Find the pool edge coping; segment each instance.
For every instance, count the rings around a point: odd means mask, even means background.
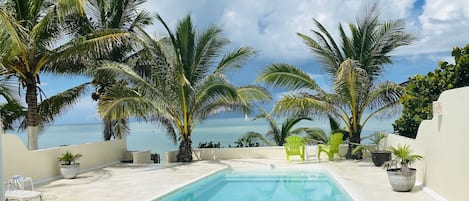
[[[171,194],[172,193],[178,190],[190,185],[210,176],[214,175],[222,171],[224,171],[231,168],[228,166],[224,167],[221,167],[212,171],[209,172],[209,173],[201,175],[193,179],[175,186],[175,187],[170,189],[165,192],[161,193],[161,194],[154,197],[148,200],[149,201],[154,201],[158,199],[160,199]]]

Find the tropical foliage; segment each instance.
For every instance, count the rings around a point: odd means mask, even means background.
[[[272,144],[270,141],[261,134],[253,131],[251,131],[246,133],[237,139],[234,143],[235,143],[235,147],[252,147],[267,146]]]
[[[276,145],[281,146],[286,142],[285,139],[289,136],[293,134],[298,133],[302,130],[304,130],[304,128],[293,129],[294,126],[302,120],[312,120],[311,118],[305,117],[290,117],[285,119],[280,128],[275,120],[272,115],[261,109],[262,113],[255,116],[253,120],[256,120],[262,118],[268,121],[270,129],[266,134],[267,138],[272,140]],[[271,144],[259,133],[253,131],[247,132],[244,137],[256,139],[263,142],[268,145]]]
[[[211,142],[199,142],[198,148],[222,148],[221,143],[219,142],[215,142],[209,141]]]
[[[21,87],[26,89],[25,101],[27,105],[26,125],[28,129],[28,148],[33,150],[38,148],[37,137],[40,126],[54,118],[62,109],[75,101],[86,87],[79,86],[66,92],[67,97],[54,96],[55,100],[50,100],[40,108],[38,101],[38,89],[41,83],[40,79],[41,73],[50,73],[55,74],[60,73],[71,74],[78,73],[83,65],[82,61],[86,59],[100,57],[109,53],[115,47],[126,43],[129,38],[128,33],[118,30],[102,32],[95,32],[76,38],[75,28],[78,22],[73,20],[77,16],[84,15],[84,6],[82,0],[63,0],[53,1],[23,0],[21,1],[1,1],[0,6],[0,66],[8,71],[4,75],[17,77]],[[70,92],[77,92],[72,96]],[[49,104],[57,102],[61,104]]]
[[[82,157],[82,154],[78,153],[77,154],[73,154],[69,151],[68,150],[59,157],[56,159],[63,165],[71,165],[75,164],[76,160],[77,160]]]
[[[368,144],[355,144],[357,145],[352,152],[353,153],[361,152],[363,150],[370,152],[370,153],[373,152],[385,151],[380,149],[380,144],[382,140],[384,140],[387,136],[387,134],[383,132],[377,131],[372,135],[362,138],[363,139],[369,139],[370,143]]]
[[[119,74],[133,83],[131,89],[125,85],[114,86],[107,90],[104,97],[99,106],[99,111],[103,118],[111,120],[125,118],[132,116],[158,122],[167,129],[167,133],[171,136],[174,141],[179,140],[179,152],[177,156],[177,162],[192,162],[191,136],[193,130],[197,124],[218,113],[228,111],[239,111],[247,113],[251,112],[251,102],[269,99],[270,95],[262,88],[254,86],[248,86],[236,87],[226,79],[225,72],[239,68],[255,53],[251,48],[247,47],[238,48],[223,55],[223,48],[230,43],[221,36],[221,29],[211,26],[199,32],[194,26],[190,16],[183,18],[178,24],[175,30],[171,30],[159,15],[157,18],[168,33],[168,37],[159,40],[147,36],[145,40],[145,52],[141,53],[140,58],[147,58],[139,60],[133,68],[121,64],[111,65],[104,64],[100,69],[108,74]]]
[[[141,49],[137,49],[139,40],[138,39],[138,33],[142,33],[144,28],[148,25],[152,24],[152,18],[149,13],[141,9],[141,6],[146,0],[128,0],[124,1],[118,0],[91,0],[87,11],[87,15],[84,19],[80,19],[85,23],[78,28],[82,34],[87,34],[100,31],[113,30],[119,30],[126,31],[133,35],[134,40],[119,47],[114,49],[107,55],[97,59],[123,63],[129,62],[135,55],[140,53]],[[104,140],[109,140],[112,138],[120,138],[129,133],[128,123],[128,119],[120,119],[116,120],[104,120],[103,123],[104,124],[103,135]],[[92,95],[92,98],[97,101],[100,101],[108,88],[115,84],[121,84],[114,78],[106,76],[105,79],[99,79],[104,77],[97,75],[92,82],[95,87],[95,91]]]
[[[319,128],[308,128],[308,127],[296,129],[294,134],[298,134],[305,133],[304,139],[310,144],[327,144],[329,140],[329,136],[335,133],[343,133],[344,135],[344,140],[348,139],[348,131],[341,128],[340,124],[338,120],[333,118],[332,116],[328,115],[329,122],[330,128],[330,133],[328,136],[326,133],[323,129]]]
[[[410,146],[409,145],[405,145],[403,146],[399,144],[397,147],[390,147],[390,150],[394,156],[394,159],[393,159],[389,161],[385,162],[384,166],[387,170],[388,169],[392,168],[392,166],[396,166],[397,168],[398,164],[402,165],[400,170],[405,174],[409,174],[410,171],[410,167],[411,163],[419,160],[423,159],[423,156],[411,153],[414,152],[410,150]]]
[[[452,52],[454,59],[454,65],[447,62],[440,62],[438,68],[426,75],[416,75],[409,79],[406,85],[406,94],[400,99],[403,106],[402,116],[393,123],[394,130],[400,135],[413,138],[416,137],[418,128],[421,121],[427,119],[433,118],[432,102],[437,100],[441,93],[446,90],[465,86],[469,86],[469,45],[467,45],[463,48],[455,47]]]
[[[363,128],[369,119],[379,114],[393,114],[395,107],[399,105],[399,98],[404,94],[404,88],[392,82],[379,82],[384,69],[384,65],[392,63],[390,53],[398,47],[410,44],[414,38],[404,31],[404,20],[380,21],[376,4],[371,9],[367,10],[363,16],[358,18],[355,24],[349,24],[350,34],[348,36],[343,26],[339,25],[340,43],[334,39],[330,33],[319,21],[315,20],[316,29],[312,31],[312,37],[299,33],[297,34],[311,50],[316,58],[322,63],[321,67],[333,83],[332,92],[321,89],[312,77],[307,73],[289,64],[274,64],[267,66],[258,79],[269,85],[286,88],[294,91],[293,93],[283,96],[275,106],[274,111],[283,114],[303,116],[325,116],[330,115],[341,120],[346,126],[350,135],[350,142],[360,143],[360,136]],[[360,158],[361,154],[355,155],[351,153],[355,145],[350,144],[346,158]]]

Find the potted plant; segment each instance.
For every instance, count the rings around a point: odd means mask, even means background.
[[[80,166],[80,163],[76,163],[76,159],[77,160],[82,157],[82,155],[78,153],[74,155],[69,151],[67,151],[59,157],[58,156],[58,160],[60,164],[60,171],[63,177],[67,179],[71,179],[76,178],[76,177],[78,174]]]
[[[416,169],[409,167],[412,162],[423,159],[423,157],[419,155],[413,154],[408,145],[401,146],[399,145],[396,147],[389,148],[395,157],[394,159],[385,163],[385,167],[387,171],[389,181],[394,191],[402,192],[406,192],[411,191],[415,184],[416,178],[415,173],[416,175]],[[398,164],[400,164],[400,168],[398,168]]]
[[[384,164],[387,161],[391,160],[391,151],[383,149],[380,149],[380,142],[388,136],[383,132],[377,132],[373,135],[369,136],[371,143],[366,145],[354,143],[353,144],[357,145],[353,151],[352,150],[353,155],[362,150],[370,152],[372,160],[375,166],[380,166]]]

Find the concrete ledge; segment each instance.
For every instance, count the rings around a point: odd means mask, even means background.
[[[133,159],[133,163],[135,164],[152,163],[154,162],[151,159],[151,154],[150,150],[146,150],[144,151],[135,151],[132,153]]]
[[[193,149],[193,160],[197,161],[200,160],[216,160],[239,159],[267,159],[286,160],[285,148],[282,146],[270,146],[266,147],[256,147],[234,148],[215,148]],[[308,160],[317,157],[317,145],[311,146],[306,146],[306,152]],[[176,158],[178,151],[165,152],[165,163],[172,163],[176,162]],[[340,156],[342,157],[346,154],[348,146],[347,144],[342,144],[339,149],[340,151]],[[327,154],[323,154],[320,158],[327,158]]]

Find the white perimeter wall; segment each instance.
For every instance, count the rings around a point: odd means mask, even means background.
[[[245,158],[254,159],[281,159],[286,160],[286,154],[284,146],[271,146],[269,147],[258,147],[236,148],[211,148],[197,149],[193,150],[193,160],[212,160],[235,159],[241,159]],[[306,146],[306,154],[305,159],[310,160],[315,160],[316,158],[317,146]],[[174,151],[170,152],[165,153],[166,162],[171,163],[176,162],[176,156],[179,151]],[[344,144],[340,146],[340,154],[342,157],[346,154],[348,145]],[[299,156],[291,156],[291,160],[299,160]],[[321,158],[327,159],[327,154],[322,152]]]
[[[442,114],[434,114],[433,119],[424,121],[420,124],[417,137],[415,140],[399,136],[390,135],[387,141],[387,145],[410,144],[412,149],[424,156],[424,160],[413,165],[417,168],[417,179],[423,183],[426,187],[435,192],[447,200],[454,201],[469,201],[469,134],[469,87],[464,87],[443,92],[438,99],[441,105]]]
[[[80,172],[84,172],[116,163],[122,159],[124,151],[126,145],[124,140],[118,140],[94,143],[59,147],[32,151],[28,150],[23,143],[20,138],[14,135],[7,134],[5,135],[1,135],[3,143],[3,149],[0,154],[3,154],[3,167],[4,179],[6,180],[10,178],[14,175],[20,175],[32,177],[34,182],[37,183],[46,182],[50,180],[56,179],[61,177],[58,165],[57,158],[62,155],[65,151],[69,150],[74,154],[79,153],[83,155],[78,161],[81,165]]]

